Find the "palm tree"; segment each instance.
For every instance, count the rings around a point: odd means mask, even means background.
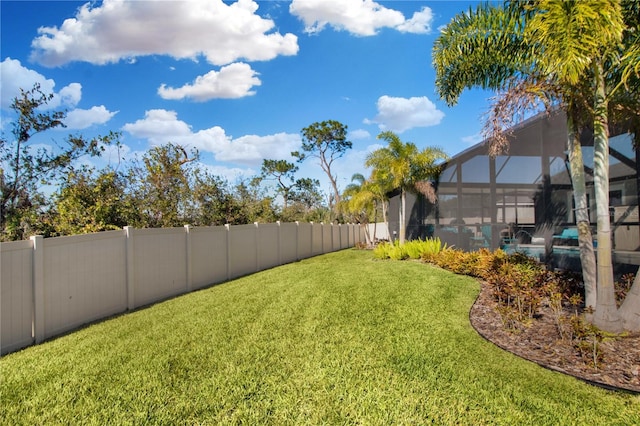
[[[594,182],[597,224],[597,287],[596,310],[593,320],[595,325],[605,330],[616,332],[622,331],[622,323],[617,311],[614,288],[612,260],[611,229],[609,211],[609,160],[608,109],[609,95],[606,86],[605,64],[614,62],[618,53],[618,45],[622,39],[624,25],[620,2],[615,0],[603,0],[596,2],[541,0],[536,3],[536,13],[528,23],[525,32],[526,37],[541,45],[540,65],[545,75],[554,76],[563,85],[573,87],[591,74],[592,83],[588,89],[593,96],[594,158]]]
[[[511,126],[514,116],[520,116],[543,101],[548,110],[554,104],[566,99],[568,133],[567,138],[571,178],[576,209],[575,213],[579,236],[580,255],[585,283],[585,301],[587,306],[596,306],[596,264],[590,227],[582,152],[577,129],[580,123],[580,102],[571,94],[580,92],[566,87],[563,95],[559,87],[540,73],[538,60],[539,46],[525,38],[526,23],[533,15],[532,10],[522,8],[520,3],[514,2],[502,7],[495,7],[482,3],[476,9],[457,15],[447,26],[436,41],[433,50],[433,60],[436,71],[436,88],[440,96],[451,106],[456,104],[460,95],[465,88],[477,87],[495,90],[501,93],[491,108],[484,133],[490,144],[490,155],[499,155],[507,146],[507,139],[502,130]]]
[[[510,85],[518,87],[513,81],[535,83],[528,86],[533,89],[530,93],[556,96],[567,111],[568,143],[576,209],[576,219],[580,233],[580,251],[586,290],[586,305],[596,307],[595,322],[599,327],[613,331],[620,330],[620,322],[615,311],[608,204],[608,103],[616,89],[631,76],[638,74],[638,66],[632,60],[637,57],[637,44],[628,43],[621,52],[618,47],[624,28],[620,3],[614,0],[593,2],[540,0],[529,2],[507,2],[507,8],[480,6],[476,12],[454,18],[451,31],[444,31],[434,48],[434,61],[438,75],[437,84],[443,98],[451,104],[465,87],[479,86],[484,88],[503,89]],[[582,114],[585,110],[590,113],[595,132],[595,180],[598,223],[598,272],[594,267],[593,250],[586,207],[586,194],[580,148],[576,135],[578,126],[585,123]],[[617,73],[619,81],[607,86],[607,77],[616,76],[615,65],[623,63],[623,73]],[[638,5],[626,1],[625,10],[632,10],[625,17],[633,17]],[[581,107],[588,98],[592,100],[592,107]],[[453,38],[464,47],[458,46],[457,59]],[[472,55],[460,56],[460,51],[473,51]],[[591,290],[597,276],[597,293]],[[635,35],[628,38],[637,41],[637,22]],[[473,64],[464,64],[470,57]],[[444,83],[453,78],[456,83]],[[607,87],[614,88],[607,93]]]
[[[373,216],[374,225],[373,236],[368,235],[368,226],[365,230],[367,238],[370,243],[374,243],[377,232],[378,213],[382,209],[383,222],[387,224],[387,206],[388,198],[386,194],[391,190],[384,182],[376,181],[373,176],[368,181],[362,174],[356,173],[351,178],[352,183],[347,186],[343,192],[342,199],[344,211],[356,215],[360,223],[368,224],[371,216]]]
[[[399,236],[400,244],[404,244],[406,237],[406,191],[419,192],[433,199],[435,194],[431,185],[424,183],[428,180],[436,178],[440,172],[440,161],[446,159],[447,155],[439,148],[429,147],[419,150],[416,145],[410,142],[403,143],[396,134],[388,130],[378,135],[378,139],[382,139],[388,142],[388,146],[377,150],[368,155],[365,164],[373,169],[372,174],[377,180],[384,182],[390,182],[393,187],[401,190],[401,202],[399,208],[400,229]]]

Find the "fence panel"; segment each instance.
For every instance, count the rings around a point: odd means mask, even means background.
[[[350,229],[353,225],[348,224],[344,224],[339,226],[340,240],[340,249],[345,249],[349,247],[349,235]]]
[[[297,243],[298,253],[297,255],[298,259],[304,259],[313,256],[313,245],[312,245],[314,229],[313,229],[316,225],[309,223],[298,223],[298,232]]]
[[[256,249],[257,243],[257,228],[254,223],[249,225],[239,225],[230,227],[229,234],[229,240],[230,278],[234,278],[256,272],[258,270],[257,265],[257,253]]]
[[[340,250],[341,246],[340,239],[340,225],[335,224],[331,224],[330,229],[331,227],[331,251],[335,251]]]
[[[323,253],[323,229],[324,225],[322,224],[313,224],[312,229],[312,256],[319,255]]]
[[[280,223],[280,262],[283,264],[294,262],[298,259],[298,224],[294,223]]]
[[[228,231],[226,227],[222,226],[215,227],[199,227],[190,229],[191,249],[192,289],[197,289],[205,287],[212,284],[222,282],[228,279],[228,260],[227,245]]]
[[[167,228],[163,229],[135,229],[132,234],[133,242],[133,266],[134,306],[138,307],[181,294],[187,291],[187,274],[186,233],[185,228]]]
[[[280,230],[280,225],[276,223],[269,224],[259,224],[257,228],[257,249],[258,261],[257,270],[265,270],[280,265],[280,238],[279,234]]]
[[[357,239],[358,233],[357,235],[358,230],[361,226],[357,224],[353,224],[349,226],[349,240],[348,247],[352,247],[355,246],[358,241]]]
[[[44,338],[48,338],[78,327],[83,324],[125,311],[127,307],[126,264],[126,238],[123,231],[112,231],[93,234],[43,239],[44,257],[43,267]]]
[[[366,225],[368,229],[369,234],[373,240],[391,240],[387,224],[383,222],[379,222],[374,224],[373,223]],[[365,238],[363,234],[362,237],[363,240]],[[364,230],[363,233],[364,234]]]
[[[31,345],[34,341],[32,330],[32,321],[34,313],[33,302],[34,298],[32,281],[33,277],[33,241],[23,241],[2,243],[0,250],[0,307],[1,311],[0,348],[0,353],[4,354]]]
[[[333,226],[330,224],[321,224],[322,232],[322,253],[328,253],[333,251]]]

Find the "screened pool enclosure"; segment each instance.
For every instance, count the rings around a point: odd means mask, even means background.
[[[406,234],[408,239],[436,236],[448,244],[466,250],[474,250],[484,247],[492,249],[502,248],[508,251],[521,251],[559,267],[568,268],[579,267],[577,233],[570,175],[566,148],[567,134],[565,114],[557,113],[550,116],[543,114],[530,118],[513,129],[508,154],[489,157],[487,145],[481,143],[455,156],[448,161],[436,184],[438,201],[435,205],[422,198],[411,195],[407,197]],[[614,261],[620,264],[640,264],[640,224],[638,214],[638,154],[633,147],[631,134],[610,129],[610,207]],[[595,199],[593,189],[593,135],[585,131],[581,136],[585,167],[591,224],[595,236]],[[399,195],[391,198],[389,213],[389,230],[391,235],[398,235],[400,223],[398,211]]]

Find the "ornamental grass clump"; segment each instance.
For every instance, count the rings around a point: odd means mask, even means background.
[[[410,259],[422,259],[428,257],[434,256],[441,252],[445,247],[446,249],[446,244],[443,244],[440,239],[436,237],[437,238],[428,238],[425,240],[419,239],[407,242],[404,246]]]
[[[382,259],[403,260],[409,258],[403,246],[400,245],[398,241],[392,242],[394,243],[383,242],[379,244],[375,247],[373,251],[374,257],[378,259]]]
[[[429,238],[425,240],[418,239],[410,241],[404,244],[400,244],[398,240],[393,243],[385,242],[378,244],[374,250],[374,257],[381,259],[403,260],[408,259],[428,259],[435,256],[447,247],[443,244],[439,238]]]

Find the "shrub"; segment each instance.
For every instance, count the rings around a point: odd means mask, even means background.
[[[409,258],[414,259],[423,259],[433,257],[446,248],[446,244],[443,245],[439,238],[422,240],[420,239],[407,242],[403,245],[400,245],[398,241],[391,243],[380,243],[374,250],[374,256],[379,259],[383,259],[404,260]]]
[[[406,251],[403,246],[400,246],[399,242],[395,241],[394,243],[388,243],[386,242],[378,244],[374,250],[374,257],[380,259],[404,260],[408,258]]]
[[[429,238],[425,240],[419,239],[410,241],[404,244],[405,249],[409,258],[414,259],[423,259],[426,257],[428,258],[438,254],[440,252],[445,248],[446,248],[446,244],[443,245],[439,238]]]
[[[388,259],[389,257],[388,252],[390,244],[386,242],[382,242],[382,243],[377,244],[373,251],[373,254],[375,258],[380,259]]]

